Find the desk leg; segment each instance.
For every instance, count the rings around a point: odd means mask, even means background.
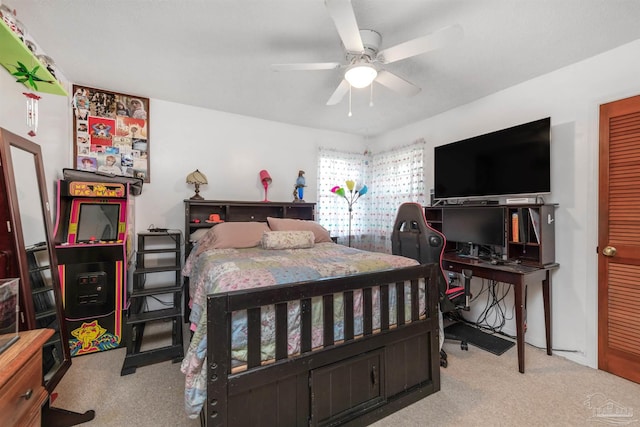
[[[524,312],[525,309],[523,300],[524,286],[523,283],[514,284],[516,324],[516,330],[517,352],[519,373],[525,373],[524,340],[524,335],[525,331],[524,322],[525,317]]]
[[[552,355],[552,348],[551,325],[551,304],[550,297],[551,277],[550,272],[548,269],[546,272],[546,277],[542,283],[543,299],[545,320],[546,338],[546,347],[548,355]]]

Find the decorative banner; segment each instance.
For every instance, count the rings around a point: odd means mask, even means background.
[[[142,178],[146,183],[150,182],[149,139],[149,99],[98,89],[73,85],[74,129],[74,160],[76,169],[103,172],[117,175]]]

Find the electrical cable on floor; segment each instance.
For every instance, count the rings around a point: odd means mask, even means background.
[[[478,293],[471,298],[470,302],[480,302],[480,298],[486,294],[485,304],[475,321],[471,321],[466,319],[458,312],[449,313],[447,317],[454,321],[461,321],[479,328],[492,334],[501,334],[510,338],[516,338],[502,332],[507,321],[514,319],[515,305],[511,307],[511,314],[507,315],[509,310],[506,304],[506,298],[511,289],[511,286],[500,282],[492,281],[485,281],[484,278],[481,282],[481,287]]]
[[[511,309],[511,315],[507,316],[508,309],[505,300],[510,291],[513,286],[491,280],[488,286],[483,278],[481,285],[481,289],[475,296],[471,298],[471,302],[477,301],[481,296],[486,293],[487,297],[484,308],[478,316],[475,322],[465,319],[458,311],[447,313],[447,318],[451,320],[465,323],[479,328],[493,334],[500,335],[515,341],[518,337],[503,332],[502,329],[508,320],[513,320],[515,312],[515,302]],[[552,348],[552,351],[560,352],[581,353],[581,350],[573,349],[568,349]],[[501,319],[498,323],[489,324],[488,319],[492,313],[496,319]],[[526,343],[532,347],[546,351],[546,347],[541,347],[530,343]]]
[[[583,350],[571,349],[566,349],[552,348],[552,351],[566,352],[575,353],[581,353],[582,351]],[[533,347],[538,349],[545,350],[546,352],[546,347],[541,347],[530,343],[526,343],[529,345]]]
[[[487,300],[484,308],[475,321],[475,325],[481,328],[489,331],[493,333],[499,333],[505,325],[507,320],[513,319],[513,309],[510,317],[507,317],[506,296],[510,293],[511,286],[507,286],[491,280],[488,286]],[[491,323],[490,318],[494,318]]]

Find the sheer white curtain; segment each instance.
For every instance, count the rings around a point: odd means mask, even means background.
[[[349,229],[349,214],[347,200],[331,192],[332,187],[339,186],[346,189],[346,180],[354,180],[358,190],[366,183],[368,165],[370,161],[370,156],[361,153],[343,152],[328,149],[320,148],[318,170],[318,183],[316,213],[318,222],[330,231],[331,237],[338,237],[338,243],[346,245],[348,241]],[[352,205],[351,220],[351,245],[357,248],[359,239],[366,231],[366,226],[364,221],[367,210],[366,201],[369,194],[366,194]]]
[[[373,251],[391,253],[391,236],[397,211],[400,205],[405,202],[416,202],[424,205],[426,201],[424,178],[424,140],[420,140],[410,145],[397,148],[374,155],[370,167],[370,202],[366,216],[367,231],[368,239],[363,249]]]
[[[375,154],[346,153],[333,150],[321,149],[319,157],[317,217],[318,221],[330,231],[332,236],[338,237],[338,243],[347,244],[349,219],[348,204],[345,199],[331,192],[331,188],[337,185],[344,187],[347,179],[355,180],[357,189],[366,184],[370,190],[353,205],[351,229],[351,245],[362,249],[380,252],[391,252],[391,234],[397,210],[401,203],[410,201],[425,204],[426,200],[424,180],[424,141],[420,140],[410,145]]]

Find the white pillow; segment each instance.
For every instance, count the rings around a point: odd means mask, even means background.
[[[196,242],[203,238],[207,233],[210,230],[207,228],[203,228],[197,230],[190,235],[190,242]]]
[[[312,231],[265,231],[262,236],[261,244],[264,249],[273,249],[277,250],[288,249],[302,249],[314,247],[315,236]]]
[[[313,231],[315,238],[315,243],[332,242],[332,240],[328,231],[318,223],[310,220],[305,220],[286,218],[267,217],[269,226],[272,231]]]

